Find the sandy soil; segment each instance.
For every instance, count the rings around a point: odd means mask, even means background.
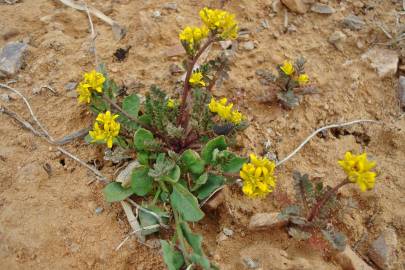
[[[250,30],[249,40],[255,41],[256,47],[253,51],[238,49],[232,65],[230,80],[213,92],[217,95],[236,96],[235,101],[252,122],[243,138],[245,153],[262,151],[264,142],[268,139],[272,142],[271,150],[281,159],[289,153],[317,127],[330,123],[363,118],[381,120],[382,125],[370,124],[342,129],[341,134],[329,132],[315,138],[298,154],[278,170],[278,191],[264,200],[248,200],[235,188],[226,190],[226,203],[214,213],[210,213],[196,228],[204,234],[206,253],[224,269],[245,269],[240,258],[247,256],[259,260],[262,269],[341,269],[338,265],[308,244],[291,239],[285,231],[249,232],[246,227],[252,213],[279,210],[289,195],[292,200],[292,171],[297,170],[323,179],[332,186],[344,176],[335,162],[346,152],[366,150],[378,163],[379,174],[375,190],[361,194],[355,187],[342,190],[342,199],[352,198],[360,207],[345,211],[344,216],[336,225],[346,233],[352,246],[367,235],[357,250],[366,257],[369,244],[387,227],[395,227],[399,240],[397,253],[403,263],[405,242],[405,117],[401,117],[397,96],[398,78],[393,76],[382,79],[359,57],[375,44],[388,41],[373,23],[381,20],[388,28],[395,25],[394,10],[400,10],[400,1],[328,1],[338,12],[329,16],[310,13],[303,15],[289,14],[289,22],[295,25],[296,31],[283,34],[283,15],[270,16],[270,1],[231,1],[225,3],[225,8],[236,15],[242,27]],[[130,230],[121,207],[104,203],[99,183],[86,184],[95,177],[75,162],[57,153],[55,148],[21,128],[6,116],[0,114],[0,269],[164,269],[159,249],[151,249],[132,240],[118,251],[113,251]],[[63,90],[66,83],[80,80],[82,72],[93,68],[94,60],[90,51],[87,15],[50,0],[24,0],[14,5],[0,4],[0,48],[10,41],[25,40],[30,44],[25,68],[15,78],[13,86],[28,96],[36,113],[54,137],[58,138],[91,124],[91,115]],[[128,28],[127,36],[119,42],[114,40],[109,26],[95,18],[98,54],[118,83],[130,86],[140,82],[146,86],[139,89],[142,93],[152,84],[157,84],[171,92],[177,78],[168,71],[171,64],[181,62],[182,56],[166,57],[178,43],[178,31],[187,24],[198,24],[198,10],[205,6],[219,7],[219,1],[177,1],[178,11],[163,9],[163,1],[102,0],[89,2]],[[261,104],[258,100],[268,88],[260,83],[255,71],[260,68],[271,69],[286,58],[295,58],[301,55],[307,59],[307,72],[319,88],[319,94],[306,96],[300,106],[291,111],[284,110],[277,105]],[[344,31],[348,37],[341,53],[328,43],[328,37],[336,30],[341,30],[340,21],[350,13],[356,13],[368,23],[360,32]],[[102,159],[102,149],[77,141],[66,147],[85,161],[100,163],[102,172],[111,177],[116,168]],[[125,62],[113,61],[114,50],[132,46]],[[3,104],[25,116],[29,116],[21,101],[15,100]],[[231,238],[218,242],[217,236],[224,226],[235,231]],[[34,95],[33,89],[49,84],[61,94],[56,97],[46,90]],[[376,7],[368,11],[351,2],[362,2]],[[42,167],[48,163],[53,171],[50,177]],[[261,29],[260,25],[265,18],[269,23],[269,29]],[[151,18],[156,9],[162,12],[160,18]],[[95,214],[96,207],[103,207],[103,213]]]

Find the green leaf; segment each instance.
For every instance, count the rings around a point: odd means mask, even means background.
[[[194,191],[198,189],[207,182],[208,178],[208,173],[205,173],[201,175],[194,181],[194,184],[191,190],[192,191]]]
[[[96,94],[93,94],[91,98],[90,106],[90,110],[97,114],[104,112],[109,108],[107,103],[102,99],[102,97]]]
[[[179,224],[184,236],[188,243],[192,248],[193,252],[190,257],[192,261],[193,262],[198,265],[199,265],[205,269],[210,269],[210,263],[209,261],[204,254],[202,247],[202,236],[197,234],[192,233],[187,223],[183,222]]]
[[[147,150],[147,146],[151,144],[154,140],[154,136],[153,135],[150,131],[143,128],[139,128],[135,133],[134,138],[134,145],[137,151]]]
[[[139,122],[140,122],[145,125],[148,126],[150,126],[152,121],[151,117],[148,115],[144,115],[146,114],[139,116],[138,118]]]
[[[123,110],[133,117],[137,118],[138,116],[140,105],[140,100],[138,96],[139,95],[133,94],[128,96],[123,100],[122,106]]]
[[[153,178],[148,175],[149,171],[149,168],[145,166],[141,166],[139,167],[134,169],[131,176],[131,187],[134,193],[139,196],[144,196],[146,195],[152,190],[153,186]]]
[[[204,214],[199,207],[199,205],[196,197],[188,191],[188,189],[180,184],[181,183],[177,183],[173,185],[173,191],[170,196],[171,203],[174,208],[179,212],[186,221],[196,222],[200,220],[204,217]]]
[[[89,134],[87,134],[84,139],[87,144],[88,142],[88,144],[92,143],[93,139]]]
[[[166,181],[173,183],[176,183],[180,178],[181,172],[180,167],[176,165],[169,173],[167,176],[163,177],[163,180]]]
[[[199,174],[203,173],[205,168],[205,164],[204,160],[201,159],[198,153],[193,150],[189,149],[185,150],[187,151],[184,151],[180,158],[180,161],[185,165],[186,169],[195,174]]]
[[[141,151],[137,152],[137,160],[138,160],[140,164],[144,165],[148,165],[149,163],[149,153],[145,151]]]
[[[243,164],[247,162],[247,158],[244,158],[240,157],[233,153],[225,150],[223,153],[225,152],[226,158],[222,164],[221,162],[221,168],[223,172],[228,173],[236,173],[240,171],[243,165]]]
[[[132,189],[128,188],[128,189],[123,188],[120,183],[116,182],[112,182],[107,185],[103,190],[103,192],[107,202],[114,202],[121,201],[125,199],[134,193]]]
[[[143,211],[139,211],[139,217],[140,223],[142,227],[143,228],[153,225],[159,224],[159,221],[157,220],[155,216],[150,213]],[[144,208],[154,212],[156,214],[161,217],[162,221],[166,224],[167,224],[169,220],[167,216],[168,216],[168,214],[156,206],[148,206]],[[152,229],[144,229],[142,231],[142,235],[146,236],[154,233],[159,231],[159,228],[156,228]]]
[[[225,179],[223,176],[219,176],[214,174],[209,173],[208,176],[207,182],[200,188],[197,191],[197,195],[198,199],[202,200],[208,197],[214,191],[225,183]]]
[[[211,140],[204,146],[202,150],[201,155],[204,161],[209,164],[212,164],[213,160],[213,154],[215,149],[221,150],[225,150],[227,147],[226,140],[225,142],[225,138],[222,134],[222,136],[219,136]]]
[[[162,246],[163,256],[164,261],[169,270],[179,270],[182,266],[184,263],[184,259],[181,253],[173,248],[168,241],[164,240],[160,240],[161,246]]]

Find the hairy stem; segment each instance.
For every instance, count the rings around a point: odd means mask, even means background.
[[[186,247],[184,236],[180,226],[180,216],[178,212],[174,209],[173,208],[173,212],[175,220],[176,234],[179,242],[180,248],[184,258],[184,260],[187,266],[189,264],[189,260],[187,252]]]
[[[311,211],[308,216],[307,220],[310,222],[316,218],[319,215],[320,211],[322,208],[333,195],[336,194],[339,189],[340,188],[345,185],[351,183],[346,179],[330,190],[323,196],[323,198],[316,203],[311,210]]]
[[[211,44],[215,41],[215,35],[214,35],[210,37],[209,37],[205,44],[199,49],[195,56],[191,58],[188,64],[186,75],[184,83],[183,94],[182,92],[181,102],[178,119],[177,120],[177,124],[184,128],[186,128],[188,123],[188,111],[186,110],[187,106],[186,102],[190,91],[190,85],[189,81],[193,71],[193,69],[197,61],[202,54],[209,46]]]

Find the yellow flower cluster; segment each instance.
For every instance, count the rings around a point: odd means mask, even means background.
[[[204,24],[212,31],[219,34],[222,39],[236,39],[238,35],[238,24],[235,19],[235,15],[227,12],[223,10],[215,9],[210,9],[206,7],[200,11],[199,14]]]
[[[229,103],[227,106],[227,98],[223,98],[218,101],[214,98],[211,98],[211,100],[208,106],[211,112],[216,113],[218,114],[221,119],[225,120],[237,125],[241,123],[244,119],[244,116],[237,110],[232,110],[233,106],[233,103]]]
[[[173,109],[175,107],[175,103],[174,99],[169,98],[167,101],[167,107],[171,109]]]
[[[105,79],[104,75],[94,70],[92,71],[84,74],[84,78],[83,79],[79,84],[76,90],[78,94],[78,99],[79,103],[85,102],[86,103],[90,103],[91,97],[91,91],[95,91],[99,93],[102,93],[103,89],[102,88],[105,81]]]
[[[118,136],[120,129],[120,124],[114,120],[118,117],[118,114],[116,114],[112,115],[110,111],[105,112],[107,113],[101,113],[97,116],[96,121],[94,124],[94,126],[93,130],[89,132],[90,137],[93,139],[92,142],[103,142],[107,143],[108,148],[111,148],[113,144],[113,139]]]
[[[256,155],[252,154],[250,156],[250,163],[245,163],[242,167],[240,172],[240,176],[243,181],[243,185],[242,190],[244,194],[251,198],[258,197],[264,197],[269,193],[273,192],[276,185],[276,180],[274,176],[275,163],[265,158],[258,158]]]
[[[376,174],[375,172],[371,171],[376,165],[376,163],[368,160],[367,158],[367,154],[365,153],[358,155],[354,155],[350,152],[346,152],[343,160],[339,160],[338,163],[346,173],[350,182],[357,183],[361,191],[365,191],[374,187]]]
[[[197,27],[193,27],[187,26],[179,35],[180,40],[185,43],[188,49],[192,51],[198,49],[199,45],[203,39],[207,37],[209,32],[208,28],[204,26],[200,27],[202,28]]]
[[[283,72],[285,74],[288,76],[292,76],[294,74],[295,70],[293,65],[290,61],[286,60],[285,60],[281,66],[280,67],[280,68]],[[297,79],[298,84],[302,86],[308,83],[309,82],[309,78],[307,74],[303,73],[304,74],[300,74]]]
[[[191,76],[190,75],[189,83],[193,86],[204,86],[206,85],[204,81],[203,80],[203,76],[202,72],[193,72]]]

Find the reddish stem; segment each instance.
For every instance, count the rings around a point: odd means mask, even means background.
[[[345,185],[351,183],[347,180],[345,180],[330,190],[324,195],[322,199],[315,204],[311,210],[311,211],[308,216],[307,220],[310,222],[316,218],[319,214],[320,211],[325,204],[331,197],[333,195],[337,193],[338,189]]]
[[[187,69],[183,92],[182,95],[181,102],[177,124],[184,128],[186,128],[188,121],[188,111],[186,110],[187,104],[186,105],[188,95],[189,95],[190,90],[190,86],[189,81],[193,71],[194,66],[196,63],[198,59],[202,54],[209,46],[209,45],[215,41],[215,35],[210,37],[207,41],[199,50],[189,63]]]

